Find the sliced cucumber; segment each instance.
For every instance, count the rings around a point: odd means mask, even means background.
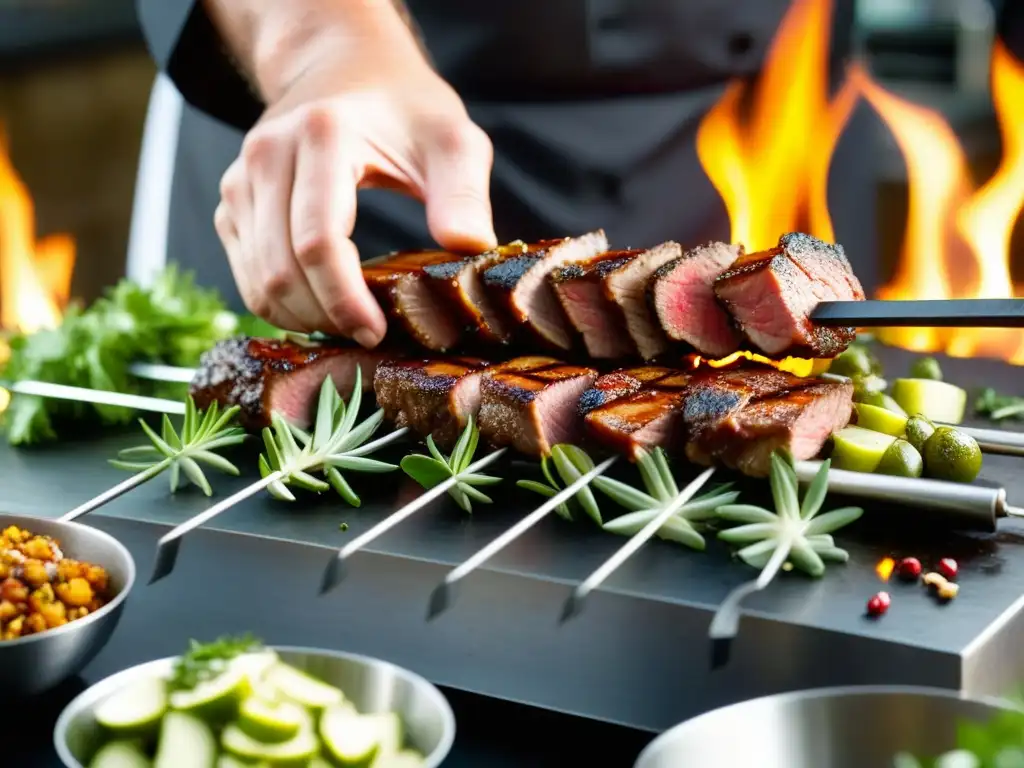
[[[277,743],[289,740],[297,734],[301,726],[308,723],[306,711],[298,704],[290,701],[270,702],[255,696],[250,696],[243,701],[240,708],[237,725],[249,736],[259,741],[267,743]]]
[[[292,738],[286,741],[274,744],[264,743],[250,737],[236,724],[228,724],[221,735],[221,745],[223,749],[238,758],[254,761],[264,761],[274,768],[306,768],[310,760],[318,754],[320,746],[314,732],[310,729],[302,729]]]
[[[906,433],[907,417],[882,407],[860,403],[854,405],[857,415],[857,426],[901,438]]]
[[[390,756],[382,757],[374,761],[372,768],[421,768],[425,763],[425,759],[423,755],[417,751],[412,749],[405,749]]]
[[[193,689],[171,692],[169,702],[172,709],[190,713],[205,720],[215,722],[223,722],[234,718],[237,714],[240,703],[252,691],[248,677],[242,669],[230,667],[224,672],[209,680],[201,682]]]
[[[963,419],[966,407],[967,395],[965,390],[949,383],[932,379],[912,378],[895,379],[892,389],[892,396],[907,413],[923,415],[932,421],[945,422],[958,425]]]
[[[321,717],[319,731],[326,755],[336,764],[342,766],[363,768],[372,764],[381,751],[383,733],[380,721],[369,715],[353,714],[345,709],[332,707],[325,710]]]
[[[229,661],[229,668],[241,672],[248,678],[251,685],[256,686],[262,681],[268,670],[280,661],[276,653],[271,650],[261,651],[243,654]]]
[[[332,705],[344,703],[345,699],[343,692],[338,688],[323,682],[283,662],[279,662],[268,670],[264,679],[285,697],[304,706],[314,709],[321,709]]]
[[[159,723],[168,707],[167,682],[163,679],[154,677],[133,683],[115,692],[96,707],[94,715],[98,723],[109,730],[119,734],[141,735],[158,729]]]
[[[217,759],[216,768],[273,768],[268,762],[255,762],[247,760],[242,760],[231,755],[223,754]]]
[[[218,752],[216,738],[211,728],[202,720],[191,714],[172,710],[167,712],[163,719],[155,759],[153,764],[154,768],[214,768]]]
[[[149,768],[153,764],[134,741],[112,741],[101,747],[96,753],[89,764],[89,768]]]
[[[875,471],[885,453],[897,438],[890,435],[856,426],[848,426],[833,434],[832,468],[870,473]]]

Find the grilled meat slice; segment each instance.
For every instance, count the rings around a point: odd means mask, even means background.
[[[742,338],[729,315],[719,303],[714,291],[714,284],[717,278],[743,254],[742,246],[718,242],[712,242],[688,251],[681,257],[665,264],[656,271],[648,286],[648,299],[660,326],[671,341],[687,343],[703,355],[713,358],[723,358],[739,349]]]
[[[373,382],[377,403],[384,410],[385,418],[399,427],[407,426],[419,436],[431,435],[437,444],[446,448],[452,447],[471,417],[475,417],[480,407],[480,383],[481,373],[488,363],[475,358],[454,357],[442,359],[430,360],[383,361],[377,368]]]
[[[330,375],[340,393],[347,397],[354,383],[357,367],[361,367],[364,391],[372,386],[375,369],[386,353],[356,346],[300,344],[294,341],[241,337],[219,342],[203,355],[189,391],[200,409],[207,409],[214,401],[223,406],[239,405],[239,421],[248,431],[255,432],[270,424],[271,413],[277,411],[288,421],[302,428],[311,425],[320,388],[325,378]]]
[[[639,250],[613,251],[600,254],[587,261],[575,262],[553,270],[550,278],[556,294],[572,326],[582,335],[588,354],[595,359],[613,359],[630,357],[636,354],[636,349],[623,323],[616,307],[606,295],[604,287],[605,279],[614,269],[622,266],[643,252]]]
[[[650,360],[664,352],[669,346],[668,337],[659,325],[646,299],[647,284],[654,273],[665,264],[682,255],[681,245],[674,242],[666,242],[642,253],[610,272],[605,279],[605,294],[620,310],[626,329],[643,359]]]
[[[685,452],[688,459],[695,463],[709,466],[717,462],[718,455],[728,447],[720,440],[719,428],[752,401],[804,386],[807,380],[770,368],[756,367],[702,372],[692,378],[682,408],[687,437]]]
[[[389,331],[400,328],[417,343],[432,351],[443,351],[453,348],[462,338],[460,320],[432,289],[433,282],[424,270],[431,265],[450,263],[460,257],[445,251],[403,251],[362,262],[362,271],[368,286],[390,319]]]
[[[834,300],[862,300],[866,297],[840,245],[831,245],[805,234],[791,233],[781,237],[776,248],[743,256],[716,281],[715,292],[752,343],[768,355],[779,356],[783,354],[817,357],[833,357],[843,351],[855,338],[855,329],[817,327],[810,321],[810,314],[819,302]]]
[[[489,262],[493,255],[486,254],[482,256],[466,257],[425,265],[424,270],[433,289],[445,304],[458,312],[463,323],[476,335],[478,340],[485,344],[507,343],[512,337],[513,326],[494,305],[484,287],[479,267]]]
[[[621,451],[635,461],[641,450],[648,450],[657,446],[669,448],[680,443],[683,437],[683,415],[682,406],[691,374],[677,371],[671,371],[664,375],[644,383],[640,390],[593,409],[585,417],[585,424],[588,434],[604,444]]]
[[[578,408],[581,415],[585,415],[596,408],[611,402],[619,398],[639,391],[646,383],[674,373],[673,369],[654,366],[641,366],[634,368],[622,369],[600,376],[591,387],[586,390],[580,398]]]
[[[572,348],[573,337],[561,306],[547,277],[552,270],[568,262],[585,260],[607,250],[608,242],[604,232],[600,230],[582,236],[546,241],[530,245],[506,246],[481,258],[482,281],[491,299],[515,326],[547,345],[564,350]]]
[[[727,448],[718,455],[725,465],[736,469],[749,476],[762,477],[769,475],[771,453],[779,449],[787,449],[796,460],[807,460],[817,455],[832,433],[848,424],[852,414],[853,383],[849,381],[827,381],[810,379],[802,387],[789,390],[779,395],[755,401],[746,406],[732,418],[722,423],[718,431],[718,438]]]
[[[577,407],[580,396],[597,379],[597,372],[590,368],[567,365],[553,358],[532,356],[517,358],[488,369],[483,373],[480,387],[482,396],[479,417],[481,436],[494,446],[510,445],[520,452],[530,455],[547,455],[554,444],[577,441],[583,422]]]

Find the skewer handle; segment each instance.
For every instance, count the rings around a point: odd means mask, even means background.
[[[957,528],[994,532],[997,527],[997,520],[1008,515],[1005,489],[1001,488],[928,479],[869,474],[844,470],[829,469],[828,486],[830,491],[855,497],[932,510],[946,514]],[[821,465],[818,461],[796,461],[796,475],[801,482],[811,482]]]
[[[1024,328],[1024,299],[999,299],[919,300],[877,300],[821,302],[811,314],[813,324],[827,326],[892,327]]]

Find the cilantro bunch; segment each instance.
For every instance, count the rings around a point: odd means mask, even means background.
[[[189,367],[197,365],[201,354],[216,342],[238,332],[240,319],[228,309],[216,290],[196,286],[192,273],[179,271],[175,265],[169,265],[147,289],[124,279],[87,308],[70,306],[59,328],[9,338],[10,354],[0,374],[9,380],[38,380],[67,385],[127,393],[154,394],[161,386],[129,376],[128,367],[132,362],[149,361]],[[25,445],[57,439],[56,425],[62,420],[92,418],[107,426],[130,422],[135,415],[126,408],[70,402],[16,395],[2,417],[8,440],[13,445]]]

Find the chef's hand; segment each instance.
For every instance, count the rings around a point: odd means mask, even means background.
[[[351,337],[368,348],[377,344],[386,332],[385,317],[363,280],[358,254],[351,237],[355,221],[357,187],[389,188],[424,200],[431,235],[444,249],[481,251],[495,245],[488,190],[493,151],[487,136],[470,120],[457,93],[432,70],[402,16],[391,3],[352,0],[206,0],[209,14],[269,105],[264,115],[244,140],[241,154],[223,176],[215,223],[244,302],[251,312],[284,329],[309,332],[315,330]]]

